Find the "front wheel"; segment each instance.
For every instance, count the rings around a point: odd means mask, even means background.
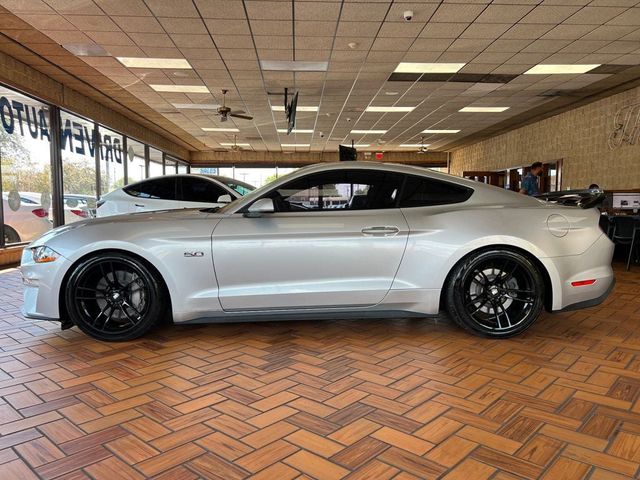
[[[520,334],[533,324],[540,314],[543,306],[544,288],[544,280],[538,267],[527,257],[515,251],[492,249],[472,254],[454,267],[446,287],[446,307],[451,317],[457,324],[473,333],[495,338],[507,338]]]
[[[91,257],[75,266],[67,283],[65,295],[66,307],[71,320],[85,333],[96,339],[110,341],[123,341],[135,339],[145,334],[162,316],[165,311],[162,290],[162,280],[139,259],[125,254],[107,253]]]

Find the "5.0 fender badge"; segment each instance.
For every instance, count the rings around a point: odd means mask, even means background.
[[[186,251],[188,252],[184,252],[184,257],[202,257],[204,256],[204,252],[198,251]]]

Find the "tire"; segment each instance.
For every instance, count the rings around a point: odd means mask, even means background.
[[[7,225],[4,225],[4,239],[5,245],[16,243],[19,243],[21,240],[19,234],[11,227]]]
[[[494,248],[472,253],[457,264],[449,275],[445,292],[446,309],[455,323],[474,334],[494,338],[507,338],[515,336],[523,332],[532,325],[539,316],[544,304],[544,279],[539,269],[529,258],[515,251]]]
[[[137,258],[126,254],[116,253],[104,253],[87,258],[74,266],[66,284],[65,295],[65,304],[70,320],[88,335],[98,340],[111,341],[126,341],[135,339],[144,335],[164,316],[166,309],[164,298],[164,283],[158,274]]]

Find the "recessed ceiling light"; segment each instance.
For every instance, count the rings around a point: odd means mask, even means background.
[[[150,87],[154,90],[158,92],[179,93],[210,93],[206,86],[192,85],[182,85],[160,84],[151,84]]]
[[[214,110],[220,107],[220,104],[208,104],[186,103],[172,103],[173,107],[177,109],[195,109],[210,110]]]
[[[416,148],[427,147],[431,145],[429,144],[402,144],[398,146],[402,148]]]
[[[465,107],[459,110],[459,112],[484,113],[495,113],[504,112],[511,107]]]
[[[524,72],[524,74],[583,74],[600,66],[600,64],[579,64],[575,65],[567,64],[539,64]]]
[[[413,111],[416,107],[401,107],[393,106],[389,107],[381,106],[369,106],[364,110],[367,112],[409,112]]]
[[[221,146],[230,147],[236,146],[241,147],[250,147],[250,144],[248,143],[228,143],[224,142],[226,143],[220,143]]]
[[[222,128],[218,127],[203,127],[202,130],[208,132],[238,132],[241,131],[237,128],[226,127]]]
[[[281,147],[286,148],[307,147],[310,147],[310,144],[281,144]]]
[[[422,133],[433,134],[452,134],[460,132],[460,130],[445,130],[447,129],[440,130],[426,129],[428,130],[423,130]]]
[[[62,44],[62,47],[77,56],[82,56],[101,57],[110,56],[108,52],[101,46],[96,44]]]
[[[152,58],[130,57],[116,57],[117,60],[125,66],[131,68],[170,69],[191,69],[192,67],[186,59],[174,58]]]
[[[300,61],[288,61],[266,60],[260,60],[261,70],[268,71],[326,71],[328,67],[328,62]]]
[[[311,134],[315,131],[312,129],[293,129],[291,133],[304,134]],[[277,129],[277,132],[280,133],[287,133],[288,130],[286,129]]]
[[[319,108],[318,106],[302,106],[298,105],[296,108],[297,112],[317,112]],[[275,106],[271,106],[272,111],[283,112],[284,110],[284,106],[280,105],[273,105]]]
[[[354,134],[384,134],[388,131],[386,130],[352,130],[351,133]]]
[[[465,63],[426,63],[400,62],[394,71],[396,73],[455,73],[465,66]]]

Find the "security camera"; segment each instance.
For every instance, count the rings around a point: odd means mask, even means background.
[[[346,120],[347,122],[351,122],[351,118],[349,117],[347,117]]]
[[[403,16],[405,21],[411,21],[413,17],[414,14],[413,11],[409,10],[405,11],[404,10]]]
[[[320,138],[324,138],[325,135],[324,132],[319,132],[319,134]]]

